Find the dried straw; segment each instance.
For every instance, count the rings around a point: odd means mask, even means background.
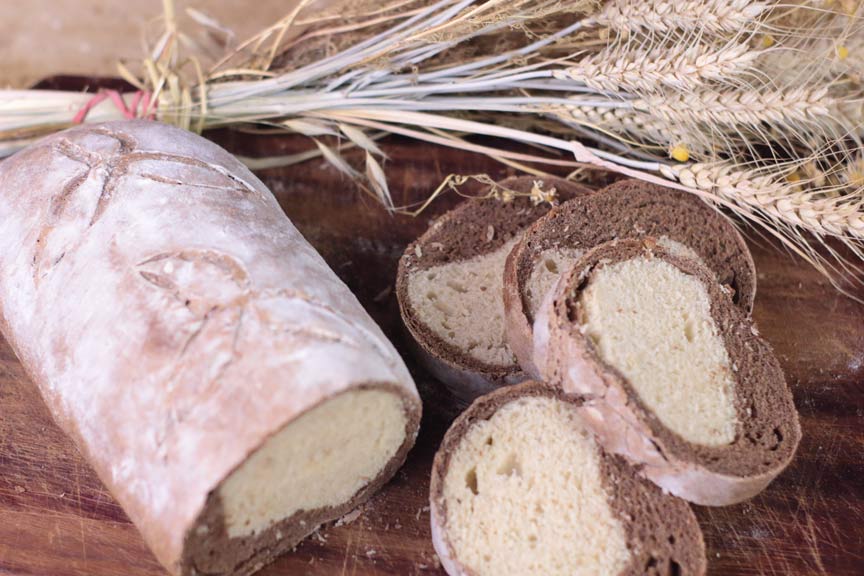
[[[289,14],[224,55],[216,65],[207,70],[189,53],[190,40],[177,26],[171,0],[165,0],[164,29],[139,66],[121,65],[121,76],[153,96],[157,118],[196,131],[218,126],[254,125],[307,135],[314,141],[310,151],[282,162],[322,156],[393,210],[410,210],[393,204],[376,139],[382,134],[396,134],[484,154],[539,175],[538,163],[574,166],[587,163],[689,190],[760,226],[818,264],[811,242],[822,245],[826,237],[838,238],[861,257],[864,190],[858,169],[864,121],[862,8],[859,3],[762,0],[608,0],[390,0],[317,11],[315,0],[302,0]],[[37,136],[66,127],[92,95],[62,92],[0,91],[0,153],[10,153]],[[362,151],[362,166],[345,160],[322,136],[335,137]],[[90,110],[86,122],[111,120],[123,116],[109,100]],[[494,136],[524,145],[516,150],[473,141],[469,135]],[[203,13],[194,16],[204,26],[215,26]]]

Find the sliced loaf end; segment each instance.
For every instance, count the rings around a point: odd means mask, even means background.
[[[256,450],[211,493],[203,510],[187,537],[184,573],[219,574],[239,576],[253,573],[282,553],[289,550],[324,523],[339,518],[363,502],[391,478],[402,464],[415,439],[419,427],[420,407],[417,399],[390,385],[371,385],[341,393],[325,400],[288,424]]]
[[[568,274],[561,277],[539,311],[534,332],[535,358],[544,377],[569,392],[586,395],[585,418],[607,450],[620,454],[641,467],[643,474],[676,496],[704,505],[728,505],[752,497],[766,487],[792,460],[802,433],[793,400],[773,351],[759,336],[752,321],[732,302],[728,289],[718,284],[713,272],[692,259],[673,254],[649,238],[608,242],[587,253]]]
[[[433,544],[448,575],[495,576],[534,574],[559,575],[586,574],[704,574],[706,565],[704,546],[698,523],[686,503],[663,494],[656,486],[638,478],[634,470],[618,457],[606,454],[595,442],[579,416],[581,400],[538,382],[531,381],[481,397],[452,424],[434,460],[430,493]]]
[[[713,271],[718,281],[731,289],[735,303],[747,313],[751,313],[756,286],[756,277],[754,263],[744,240],[728,219],[693,195],[636,180],[628,179],[619,181],[589,196],[583,196],[561,204],[531,226],[512,250],[505,266],[504,295],[506,311],[506,328],[508,340],[523,369],[534,378],[539,376],[533,357],[533,326],[536,313],[543,299],[560,274],[568,270],[582,255],[595,246],[611,240],[652,236],[669,251],[701,261]]]
[[[404,323],[414,340],[419,358],[434,375],[452,390],[455,396],[466,404],[478,396],[499,386],[519,382],[525,378],[508,345],[504,328],[502,290],[504,261],[523,230],[550,209],[549,203],[536,204],[528,197],[519,196],[507,202],[491,198],[468,199],[436,220],[424,234],[408,247],[400,260],[396,289]],[[541,187],[545,191],[555,188],[557,198],[564,201],[591,190],[558,178],[542,180]],[[522,193],[530,193],[539,180],[529,177],[518,177],[501,181],[500,186]]]

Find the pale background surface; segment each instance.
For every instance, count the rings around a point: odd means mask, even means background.
[[[157,38],[161,28],[162,1],[156,0],[1,0],[0,6],[0,88],[24,88],[44,77],[59,74],[116,76],[116,63],[119,58],[139,59],[144,52],[144,28],[149,29],[151,39]],[[192,7],[208,14],[233,30],[237,39],[243,40],[290,12],[297,0],[175,0],[176,11],[181,28],[192,31],[197,28],[185,14],[185,7]]]

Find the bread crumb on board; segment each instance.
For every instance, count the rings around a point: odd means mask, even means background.
[[[337,520],[334,526],[338,527],[349,524],[355,521],[363,512],[362,508],[357,508]]]
[[[388,285],[373,298],[373,302],[379,303],[387,300],[392,293],[393,285]]]
[[[430,506],[426,506],[419,509],[418,510],[415,515],[415,520],[419,520],[421,516],[422,515],[429,512],[430,510]]]

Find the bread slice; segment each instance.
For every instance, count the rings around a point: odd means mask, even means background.
[[[622,459],[602,451],[578,415],[581,399],[535,381],[504,388],[476,400],[451,426],[434,460],[430,491],[433,544],[448,575],[494,576],[620,574],[704,574],[706,566],[703,538],[695,517],[687,504],[661,492],[657,487],[642,479]]]
[[[643,474],[670,493],[701,505],[728,505],[750,498],[766,487],[792,460],[801,436],[797,412],[780,367],[770,346],[760,338],[754,324],[732,300],[728,289],[718,283],[713,272],[696,261],[674,254],[648,238],[615,241],[599,246],[584,256],[569,273],[563,275],[542,305],[534,327],[534,358],[544,378],[568,392],[587,396],[581,413],[604,447],[640,466]]]
[[[404,324],[413,337],[419,357],[432,373],[467,404],[477,396],[498,386],[522,381],[524,377],[506,341],[502,292],[504,260],[524,229],[550,210],[549,203],[535,204],[529,197],[519,196],[508,202],[490,198],[468,199],[436,220],[429,230],[408,247],[400,260],[396,288]],[[589,193],[588,188],[556,178],[542,182],[543,190],[555,189],[558,199],[565,200]],[[503,187],[528,194],[538,182],[534,177],[517,177],[500,182]]]
[[[561,272],[565,271],[586,251],[604,242],[618,238],[653,236],[665,247],[686,256],[697,257],[711,269],[719,281],[733,290],[733,299],[742,310],[750,314],[755,296],[756,278],[754,263],[744,240],[735,228],[723,215],[692,195],[635,180],[621,180],[589,196],[580,196],[557,207],[527,230],[508,258],[505,268],[504,293],[507,339],[523,370],[533,377],[538,376],[532,357],[533,350],[532,329],[536,309]]]

